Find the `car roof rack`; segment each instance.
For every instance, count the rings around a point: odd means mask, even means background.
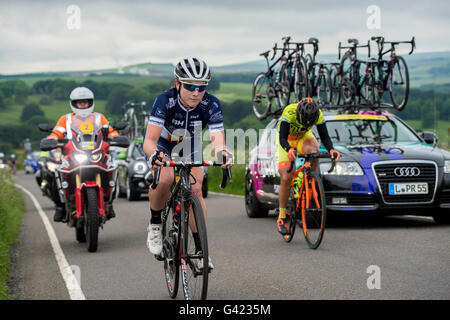
[[[385,103],[375,104],[359,103],[361,104],[345,104],[341,105],[331,104],[324,104],[319,103],[319,108],[323,110],[331,111],[335,111],[339,113],[350,113],[367,110],[376,111],[381,111],[385,109],[392,109],[396,110],[396,109],[393,105]]]

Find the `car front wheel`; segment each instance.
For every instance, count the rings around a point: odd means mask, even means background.
[[[254,186],[252,180],[247,173],[245,185],[245,202],[246,212],[248,217],[252,218],[267,217],[269,209],[264,207],[262,203],[258,200]]]

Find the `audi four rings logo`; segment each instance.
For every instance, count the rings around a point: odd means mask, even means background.
[[[420,175],[420,171],[419,168],[415,167],[398,167],[394,169],[394,174],[399,177],[415,176],[419,176]]]

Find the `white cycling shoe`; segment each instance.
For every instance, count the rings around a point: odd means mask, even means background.
[[[195,268],[201,272],[202,270],[203,272],[203,258],[199,259],[196,259],[191,261],[195,264]],[[209,272],[213,270],[214,268],[214,266],[211,260],[211,257],[209,257],[208,260],[208,266]]]
[[[159,255],[161,253],[162,249],[162,239],[161,228],[161,224],[150,224],[147,230],[148,231],[147,242],[147,246],[150,252],[155,255]]]

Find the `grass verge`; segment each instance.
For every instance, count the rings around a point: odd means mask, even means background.
[[[220,186],[222,179],[222,169],[219,167],[208,167],[208,187],[209,191],[225,193],[231,194],[244,195],[245,173],[245,164],[235,164],[231,171],[232,173],[232,182],[230,185],[229,180],[225,189],[221,189]]]
[[[11,299],[8,293],[7,283],[9,278],[11,258],[10,251],[12,244],[15,242],[25,209],[24,199],[22,193],[15,188],[13,178],[4,170],[0,170],[0,300],[7,300]]]

